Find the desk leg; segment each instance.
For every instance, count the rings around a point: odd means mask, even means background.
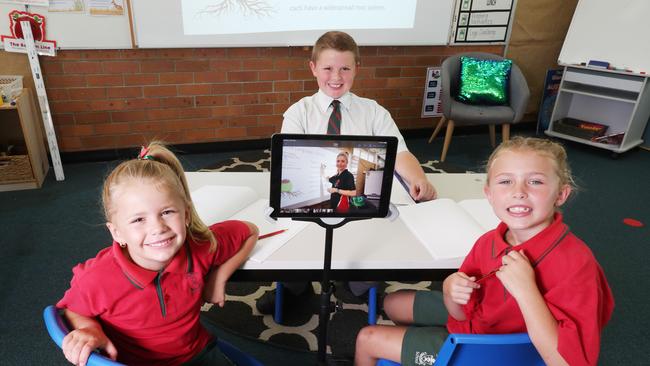
[[[275,323],[280,324],[282,324],[283,320],[283,284],[280,282],[276,282],[276,292],[274,314],[274,319]]]
[[[368,296],[368,325],[375,325],[377,321],[377,284],[369,289]]]

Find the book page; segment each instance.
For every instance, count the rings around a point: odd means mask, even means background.
[[[213,185],[206,185],[191,192],[192,199],[196,210],[199,216],[207,226],[229,219],[236,213],[254,202],[258,199],[257,193],[249,187],[239,186]]]
[[[435,259],[459,258],[466,256],[475,242],[485,231],[473,217],[454,201],[450,199],[438,199],[413,205],[399,207],[400,218],[427,249]]]
[[[258,226],[260,236],[282,230],[287,230],[282,233],[259,240],[250,255],[249,260],[261,263],[307,226],[308,222],[290,220],[290,218],[278,218],[278,220],[267,219],[265,211],[269,206],[269,199],[260,199],[252,204],[233,215],[230,219],[248,221],[253,223]]]
[[[493,210],[487,199],[468,199],[457,203],[474,218],[486,232],[496,228],[500,221]]]
[[[271,233],[280,230],[286,230],[285,232],[258,241],[249,258],[251,260],[260,263],[264,261],[278,249],[306,227],[307,222],[294,221],[288,218],[281,218],[275,221],[267,217],[266,210],[269,205],[269,199],[259,199],[256,192],[249,187],[218,185],[206,185],[192,192],[192,199],[200,218],[208,225],[227,220],[238,220],[251,222],[258,227],[260,235]]]

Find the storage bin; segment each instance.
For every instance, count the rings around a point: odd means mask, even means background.
[[[23,77],[19,75],[0,75],[0,95],[2,96],[3,102],[10,102],[17,97],[20,93],[22,89],[23,85],[22,81]]]
[[[34,177],[30,161],[28,155],[12,155],[8,156],[0,156],[0,183],[4,184],[13,183],[19,183],[33,181]]]

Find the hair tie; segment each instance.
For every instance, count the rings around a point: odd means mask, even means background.
[[[148,154],[149,150],[149,147],[146,147],[142,146],[140,152],[138,156],[138,160],[155,160],[153,156]]]

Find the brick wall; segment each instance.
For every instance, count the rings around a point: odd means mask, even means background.
[[[268,138],[271,134],[280,130],[283,112],[293,103],[317,90],[317,85],[308,67],[310,47],[276,48],[137,49],[133,50],[63,50],[54,58],[42,57],[41,62],[60,150],[68,152],[111,149],[138,146],[154,137],[173,144]],[[359,95],[374,99],[389,110],[401,129],[429,127],[433,121],[420,118],[421,106],[426,67],[440,65],[445,56],[469,50],[503,53],[503,46],[439,47],[361,47],[361,66],[352,91]]]

